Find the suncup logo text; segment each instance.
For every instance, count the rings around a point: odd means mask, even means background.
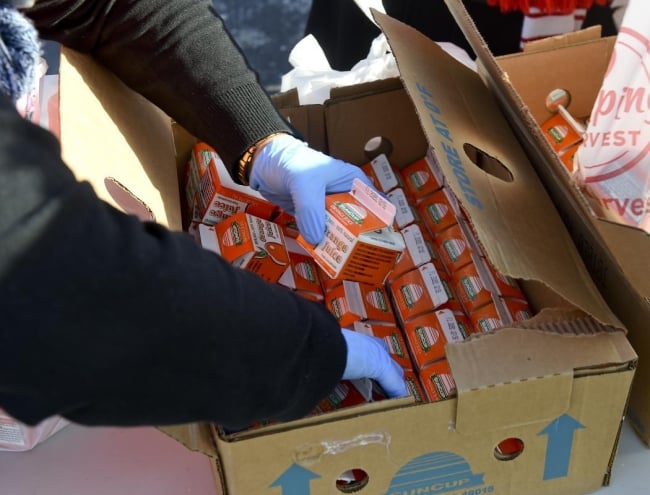
[[[441,139],[439,148],[433,147],[438,152],[444,152],[446,161],[450,166],[465,199],[468,203],[479,209],[483,208],[482,203],[478,197],[476,192],[471,186],[471,180],[463,166],[458,149],[456,148],[450,131],[446,123],[441,120],[441,110],[434,102],[434,96],[427,88],[420,84],[415,83],[424,104],[428,111],[428,116]]]

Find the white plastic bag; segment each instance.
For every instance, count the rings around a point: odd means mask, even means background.
[[[289,61],[293,69],[281,77],[281,92],[295,88],[298,93],[300,105],[322,103],[329,98],[330,89],[334,87],[340,87],[394,77],[399,75],[396,63],[385,36],[381,34],[372,41],[368,54],[365,59],[361,60],[348,71],[337,71],[332,69],[323,51],[318,42],[312,35],[308,35],[297,43],[290,53]],[[463,49],[452,43],[443,42],[439,44],[442,48],[471,69],[476,71],[476,64]],[[370,11],[371,7],[385,14],[381,0],[354,0],[361,10],[373,23],[375,22]]]
[[[630,0],[622,22],[607,72],[593,108],[583,141],[575,156],[574,178],[585,194],[593,200],[598,214],[612,221],[640,228],[650,233],[650,3],[646,0]]]
[[[353,85],[358,83],[398,76],[398,72],[394,58],[390,52],[385,38],[382,34],[373,41],[368,56],[356,64],[348,71],[337,71],[332,69],[321,47],[311,34],[299,41],[290,53],[289,62],[294,68],[282,77],[281,84],[281,91],[286,91],[292,88],[297,88],[300,104],[323,103],[329,96],[330,88]]]

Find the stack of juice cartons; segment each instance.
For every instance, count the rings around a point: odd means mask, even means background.
[[[392,357],[403,367],[409,392],[420,402],[443,400],[455,396],[455,384],[445,356],[445,344],[467,339],[474,333],[486,332],[531,316],[525,296],[514,281],[497,273],[487,261],[456,199],[447,187],[431,153],[401,170],[394,169],[383,153],[361,167],[383,196],[360,181],[355,181],[351,191],[326,196],[326,228],[323,240],[317,245],[307,244],[295,227],[295,219],[285,212],[262,207],[262,217],[249,212],[260,205],[251,202],[238,211],[233,208],[222,218],[212,218],[215,224],[207,225],[204,214],[198,224],[202,246],[220,254],[233,265],[256,273],[268,282],[282,285],[301,296],[326,306],[341,326],[383,339]],[[374,381],[341,381],[311,413],[316,414],[385,398],[385,394]],[[201,195],[195,186],[186,187],[187,200],[196,206]],[[201,168],[195,151],[194,164],[195,184],[201,184]],[[194,150],[205,153],[205,145],[200,144]],[[211,189],[203,201],[215,196]],[[246,429],[265,426],[257,423]]]
[[[467,219],[450,189],[445,186],[444,180],[432,153],[397,171],[404,185],[400,193],[389,192],[389,198],[400,198],[396,205],[402,213],[397,215],[396,222],[405,240],[406,250],[388,278],[387,288],[395,308],[395,312],[409,348],[416,371],[427,399],[432,402],[455,396],[455,384],[445,354],[445,344],[468,339],[472,334],[492,331],[515,321],[527,319],[532,315],[524,294],[513,280],[498,273],[487,260]]]
[[[259,193],[248,187],[237,184],[233,181],[220,157],[214,149],[204,142],[198,142],[194,146],[189,160],[185,168],[183,181],[185,201],[183,205],[184,213],[183,223],[185,228],[195,239],[199,240],[198,225],[214,225],[239,212],[245,212],[255,216],[269,220],[278,214],[278,208],[263,198]]]

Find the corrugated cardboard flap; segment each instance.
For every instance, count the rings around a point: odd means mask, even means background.
[[[593,320],[577,313],[573,321],[575,332],[557,332],[553,327],[557,316],[551,311],[539,313],[535,320],[527,323],[532,328],[506,328],[459,343],[447,346],[447,355],[458,390],[458,404],[455,429],[464,434],[544,421],[557,417],[568,410],[575,376],[629,369],[635,367],[636,357],[622,332],[592,332]],[[567,315],[563,311],[562,316],[564,329]]]
[[[159,427],[158,429],[191,450],[199,452],[212,457],[217,457],[217,450],[212,438],[211,429],[211,425],[207,423],[193,423],[187,424]]]
[[[467,211],[488,257],[500,271],[518,279],[540,281],[565,300],[588,313],[604,324],[623,327],[608,307],[592,281],[556,209],[502,113],[496,100],[478,74],[451,57],[434,42],[410,27],[385,15],[375,13],[376,18],[387,37],[397,60],[401,76],[419,115],[422,127],[451,188]],[[480,166],[486,162],[497,163],[503,166],[497,175]]]
[[[523,50],[524,52],[541,51],[569,45],[579,42],[597,39],[601,37],[602,28],[599,24],[585,29],[560,35],[540,39],[529,42],[525,44]]]
[[[650,301],[650,277],[646,276],[650,260],[650,236],[643,231],[597,218],[587,202],[573,182],[563,165],[544,138],[537,123],[545,110],[544,103],[549,90],[560,87],[569,91],[572,96],[571,111],[578,115],[589,115],[599,89],[599,84],[584,85],[580,82],[588,72],[604,74],[611,58],[615,37],[595,39],[595,31],[587,30],[558,37],[534,47],[533,53],[524,53],[502,56],[497,59],[492,55],[462,3],[457,0],[444,0],[478,58],[478,64],[491,89],[502,103],[502,108],[529,154],[539,162],[538,172],[543,179],[545,174],[553,174],[557,177],[565,177],[563,190],[554,192],[563,196],[559,199],[567,204],[569,208],[581,211],[584,218],[593,218],[589,228],[591,242],[601,242],[603,252],[609,252],[626,278],[631,282],[636,292]],[[525,103],[513,88],[511,79],[517,77],[516,87],[525,85],[527,89],[536,93]],[[522,67],[515,77],[514,69],[517,65],[517,59],[523,56],[528,57],[526,67],[534,70],[527,71]],[[557,64],[558,60],[571,60],[571,63]]]
[[[89,57],[65,48],[61,52],[60,72],[60,106],[62,154],[66,163],[73,171],[78,179],[88,181],[100,198],[119,208],[118,204],[107,191],[103,181],[108,177],[112,177],[125,187],[154,213],[155,220],[174,229],[181,229],[180,210],[180,197],[176,170],[174,146],[170,119],[155,106],[128,88],[111,73],[96,63]]]

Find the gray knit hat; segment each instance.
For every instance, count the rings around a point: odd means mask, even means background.
[[[33,0],[0,0],[0,93],[7,95],[15,102],[30,89],[34,81],[36,67],[40,58],[40,44],[37,32],[30,20],[17,11],[15,7],[24,7],[33,4]]]

